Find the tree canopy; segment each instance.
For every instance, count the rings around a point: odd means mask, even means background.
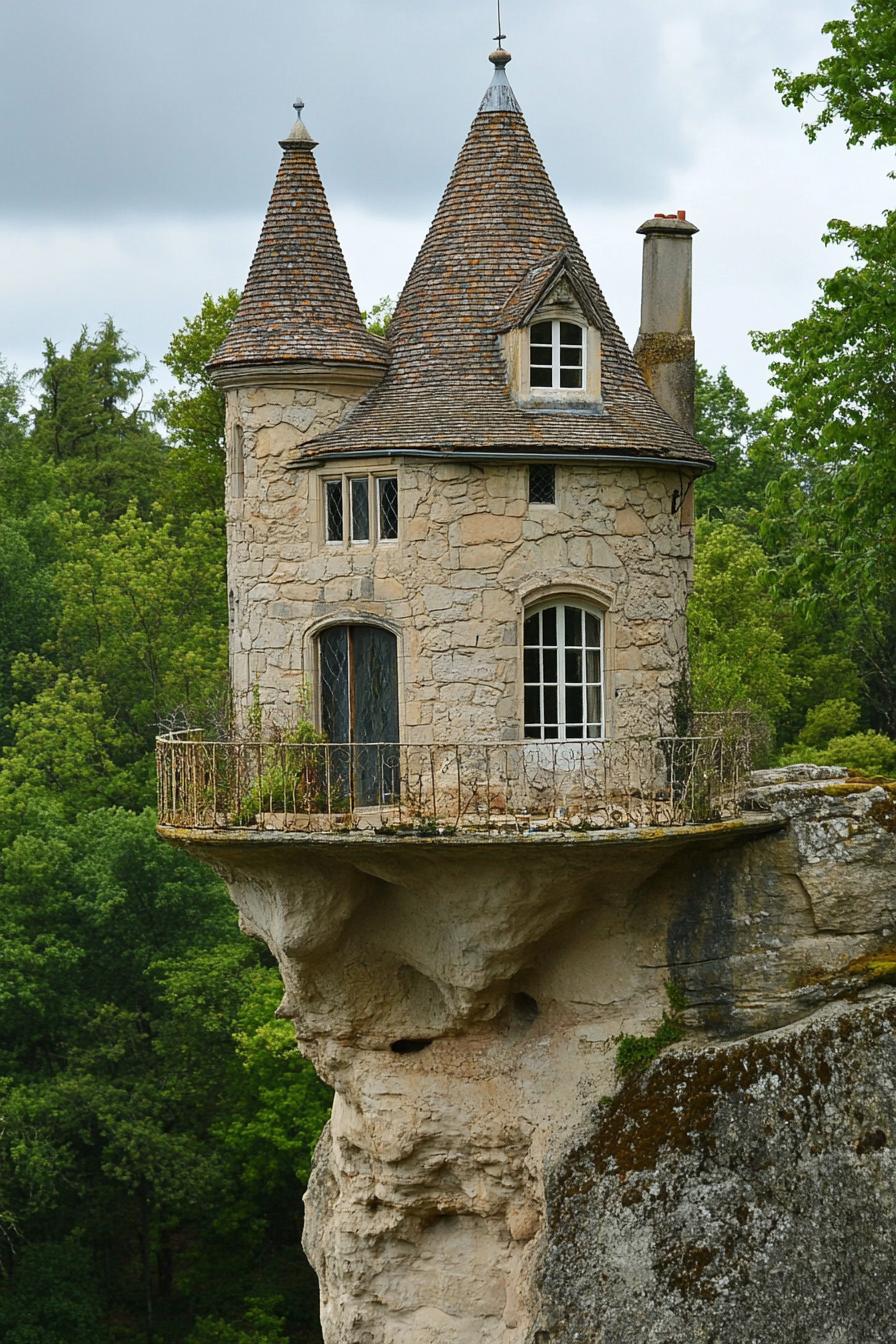
[[[329,1105],[328,1093],[296,1052],[292,1027],[273,1016],[282,990],[267,952],[240,934],[225,889],[211,874],[155,837],[153,743],[159,721],[180,706],[199,707],[218,698],[226,678],[226,595],[222,507],[223,408],[203,369],[235,307],[233,293],[204,306],[173,338],[168,362],[178,382],[149,409],[147,369],[110,320],[93,337],[83,331],[66,355],[49,341],[32,380],[37,406],[27,415],[20,384],[7,368],[0,375],[0,1333],[9,1344],[290,1344],[319,1339],[314,1278],[298,1253],[302,1185]]]

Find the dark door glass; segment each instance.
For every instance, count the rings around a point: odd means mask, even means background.
[[[397,642],[393,634],[376,626],[338,626],[324,631],[320,638],[322,725],[331,743],[353,743],[351,752],[331,752],[332,766],[341,790],[347,794],[355,807],[389,803],[395,799],[399,789]]]
[[[330,742],[341,743],[350,741],[349,678],[349,626],[339,626],[327,629],[320,635],[319,646],[321,691],[322,728]]]

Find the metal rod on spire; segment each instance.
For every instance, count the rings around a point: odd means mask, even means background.
[[[502,17],[501,4],[501,0],[497,0],[498,22],[499,32],[495,40],[497,41],[499,49],[502,47],[507,35],[503,33]]]

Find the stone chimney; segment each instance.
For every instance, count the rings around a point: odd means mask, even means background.
[[[695,422],[695,343],[691,328],[692,306],[692,237],[699,229],[687,220],[685,210],[673,215],[657,215],[643,224],[637,231],[644,236],[641,326],[634,353],[648,387],[658,402],[681,427],[693,435]]]

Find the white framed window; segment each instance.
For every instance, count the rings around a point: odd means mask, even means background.
[[[532,389],[551,389],[580,390],[585,388],[585,328],[574,322],[554,320],[534,323],[529,329],[530,359],[530,385]]]
[[[601,739],[604,735],[603,616],[599,610],[570,599],[544,603],[527,611],[524,620],[524,735],[527,740],[557,741]]]
[[[398,541],[399,522],[398,477],[393,475],[384,476],[364,474],[326,478],[323,482],[323,500],[325,535],[328,544],[344,544],[348,542],[361,545]]]

